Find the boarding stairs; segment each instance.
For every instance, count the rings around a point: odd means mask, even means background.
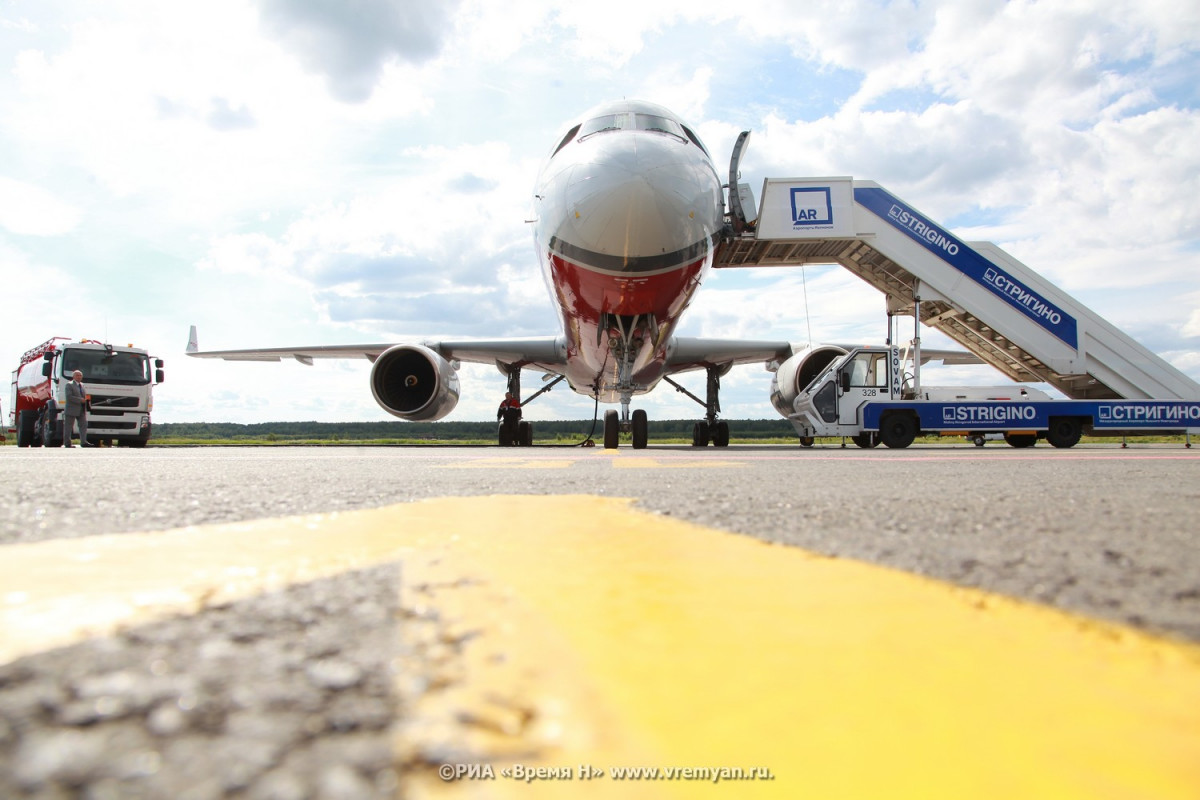
[[[964,242],[875,183],[847,178],[767,179],[761,195],[761,212],[753,222],[734,224],[735,232],[719,243],[714,264],[716,268],[801,266],[808,264],[839,264],[886,294],[888,314],[912,314],[922,323],[938,330],[1015,381],[1044,381],[1071,399],[1200,399],[1200,385],[994,244],[987,242]],[[746,218],[755,216],[749,187],[743,184],[738,193]]]

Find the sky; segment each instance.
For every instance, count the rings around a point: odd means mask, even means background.
[[[663,104],[691,123],[723,172],[738,131],[753,131],[741,178],[759,195],[765,177],[847,176],[875,181],[963,239],[995,242],[1194,379],[1200,373],[1200,4],[1163,0],[955,1],[951,2],[615,0],[606,3],[368,0],[209,0],[205,2],[0,0],[0,362],[15,370],[21,353],[54,335],[136,344],[166,361],[166,380],[156,391],[155,422],[370,421],[392,419],[370,397],[368,361],[232,363],[184,357],[189,325],[198,325],[201,349],[552,335],[560,331],[526,222],[537,169],[573,117],[604,101],[631,97]],[[713,270],[681,324],[680,335],[874,343],[886,336],[884,298],[838,265],[802,269]],[[771,418],[769,372],[749,364],[723,378],[722,407],[727,418]],[[492,366],[462,365],[462,399],[449,420],[492,419],[505,382]],[[529,419],[591,419],[592,401],[559,386],[526,409]],[[700,417],[703,409],[665,385],[635,403],[655,419]],[[985,366],[926,371],[923,383],[1004,383],[1005,377]],[[924,328],[923,346],[950,346]],[[683,381],[702,395],[702,374]]]

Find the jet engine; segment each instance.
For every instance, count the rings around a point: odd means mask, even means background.
[[[377,403],[391,414],[409,421],[433,421],[443,418],[456,407],[459,397],[459,384],[456,367],[428,347],[417,345],[396,345],[383,352],[375,361],[370,374],[371,389]]]
[[[829,344],[809,346],[795,353],[782,363],[773,376],[770,399],[773,406],[782,416],[787,417],[794,412],[794,402],[812,381],[821,375],[831,363],[848,352],[845,348]]]

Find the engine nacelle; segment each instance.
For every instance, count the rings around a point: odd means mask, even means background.
[[[811,382],[822,374],[830,364],[848,352],[845,348],[834,345],[815,345],[807,347],[793,355],[783,362],[775,373],[772,382],[770,399],[773,406],[782,416],[787,417],[794,413],[794,403],[797,397],[801,395]]]
[[[370,382],[372,393],[377,403],[391,414],[409,421],[433,421],[443,418],[456,407],[459,397],[459,382],[455,368],[446,360],[429,348],[418,345],[398,345],[388,349],[377,358],[371,371]]]

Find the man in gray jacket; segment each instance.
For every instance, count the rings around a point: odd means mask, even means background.
[[[86,447],[90,446],[87,442],[86,391],[81,382],[82,374],[80,370],[75,370],[72,375],[72,381],[68,382],[64,392],[66,404],[64,413],[63,442],[63,447],[74,447],[71,443],[73,423],[78,425],[81,446]]]

